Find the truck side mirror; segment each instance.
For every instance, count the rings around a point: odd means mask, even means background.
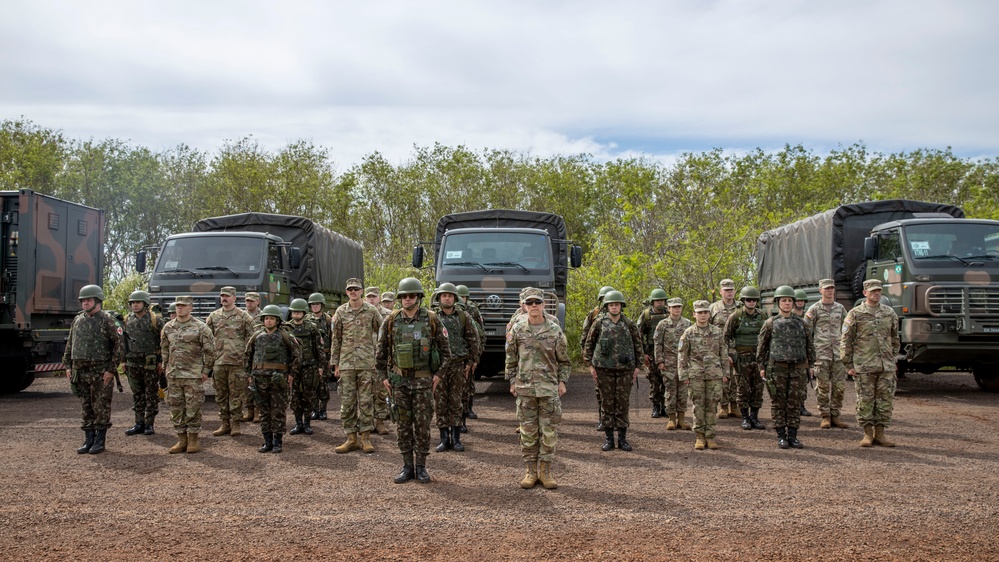
[[[570,248],[570,266],[573,268],[577,268],[581,266],[582,260],[582,250],[580,246],[575,245]]]
[[[877,252],[877,237],[866,237],[864,240],[864,260],[873,260]]]
[[[301,265],[301,249],[298,247],[292,247],[291,249],[290,260],[292,269],[299,269]]]
[[[146,252],[147,251],[143,250],[136,253],[135,260],[135,270],[139,273],[144,273],[146,266]]]
[[[421,246],[417,246],[413,248],[412,259],[412,265],[417,268],[421,268],[423,263],[424,257],[424,248]]]

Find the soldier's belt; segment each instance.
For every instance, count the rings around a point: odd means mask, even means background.
[[[396,366],[393,370],[396,374],[402,377],[411,378],[428,378],[432,376],[432,371],[420,371],[413,369],[403,369]]]
[[[253,365],[253,370],[268,370],[287,371],[287,365],[280,363],[259,363]]]
[[[82,360],[72,360],[72,366],[74,369],[85,370],[97,370],[95,369],[105,370],[108,365],[108,361],[104,360],[100,361]]]
[[[795,362],[791,361],[772,361],[773,365],[788,368],[807,368],[808,366],[806,361]]]

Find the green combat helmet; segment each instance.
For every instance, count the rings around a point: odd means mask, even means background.
[[[140,290],[136,290],[130,294],[128,301],[129,303],[136,302],[142,302],[147,305],[151,305],[151,300],[148,292]]]
[[[657,300],[667,300],[668,296],[664,290],[660,288],[652,290],[648,298],[650,302]]]
[[[289,306],[289,311],[295,311],[304,313],[308,312],[308,305],[305,299],[297,298],[293,299]]]
[[[599,289],[598,294],[598,302],[602,302],[608,292],[613,291],[613,287],[609,286],[604,286]]]
[[[308,304],[314,304],[319,303],[325,306],[326,302],[325,296],[321,293],[317,292],[311,294],[308,299]]]
[[[457,285],[456,288],[458,296],[466,298],[470,297],[470,292],[467,286],[463,285]]]
[[[741,289],[739,298],[740,300],[751,299],[759,300],[761,296],[759,290],[755,287],[750,286],[746,286]]]
[[[438,296],[443,293],[449,293],[458,296],[458,291],[456,286],[451,283],[445,282],[440,285],[435,292]]]
[[[795,300],[800,300],[807,301],[807,295],[805,291],[801,289],[797,289],[794,291],[795,295]]]
[[[268,316],[272,316],[277,318],[279,322],[282,320],[282,314],[281,309],[276,305],[272,304],[264,307],[261,313],[261,318]]]
[[[80,289],[78,300],[82,300],[88,298],[93,298],[99,301],[105,301],[105,296],[103,290],[100,286],[94,285],[86,285]]]
[[[400,281],[396,293],[397,295],[410,294],[417,294],[421,299],[425,294],[422,284],[419,279],[408,277],[410,278],[405,278]]]
[[[795,298],[795,290],[791,287],[786,285],[782,285],[775,290],[774,297],[775,300],[785,297]]]
[[[619,303],[622,305],[622,309],[626,307],[626,302],[623,294],[619,291],[613,290],[609,290],[604,296],[603,301],[603,305],[605,306],[612,303]]]
[[[171,302],[168,307],[168,313],[176,314],[176,304],[175,302]]]

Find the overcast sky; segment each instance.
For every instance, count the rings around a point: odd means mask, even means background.
[[[474,150],[501,148],[539,155],[588,153],[599,159],[638,155],[664,159],[685,151],[771,149],[799,143],[820,153],[859,142],[883,152],[950,147],[961,157],[999,156],[999,1],[641,1],[343,2],[321,1],[72,1],[0,0],[0,119],[25,118],[76,139],[118,138],[159,151],[183,143],[212,153],[226,141],[251,135],[272,150],[302,138],[329,148],[338,164],[348,166],[377,150],[397,164],[406,160],[415,145],[464,145]]]

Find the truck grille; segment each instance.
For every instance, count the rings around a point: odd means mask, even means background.
[[[519,289],[514,292],[507,292],[491,291],[487,292],[471,290],[469,296],[478,306],[485,323],[506,323],[520,307]],[[557,297],[552,293],[546,292],[544,296],[546,312],[553,315],[557,313]]]
[[[931,287],[926,294],[928,307],[931,314],[940,315],[962,315],[966,313],[972,316],[999,316],[999,287]]]

